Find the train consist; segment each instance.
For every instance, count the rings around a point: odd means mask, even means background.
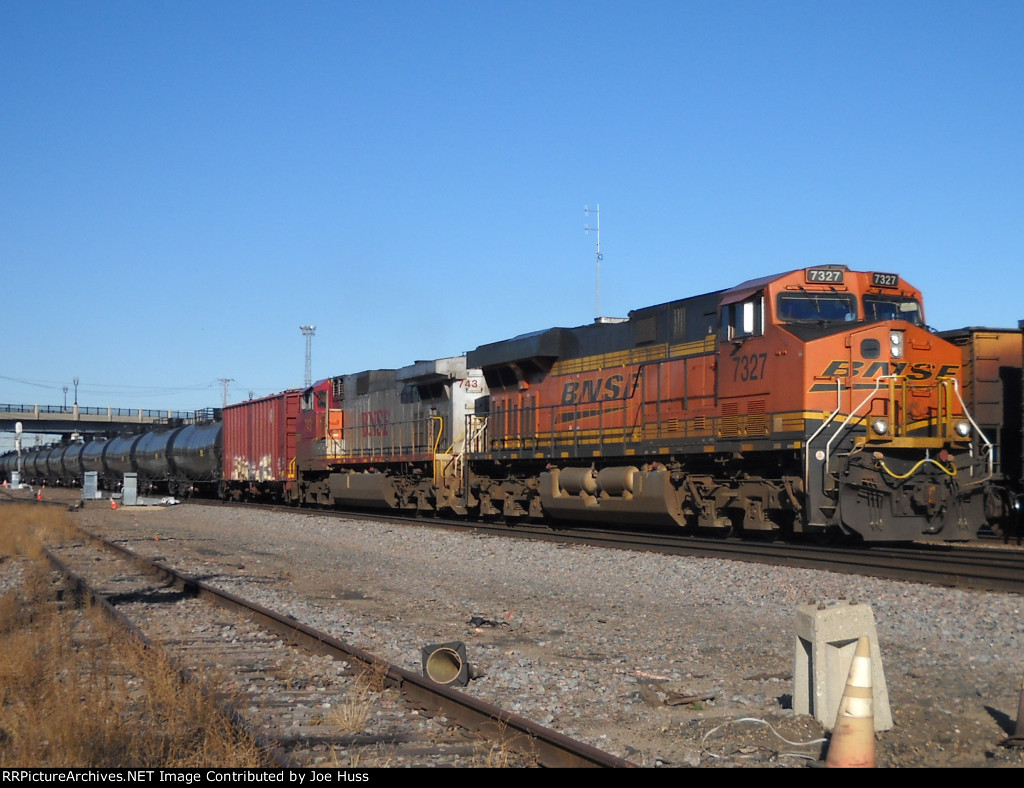
[[[167,486],[175,493],[207,485],[223,498],[276,500],[301,505],[363,507],[559,523],[598,522],[628,527],[671,526],[716,533],[772,536],[845,534],[868,542],[969,539],[985,524],[999,529],[1012,519],[1020,473],[1020,333],[971,329],[937,334],[925,325],[921,292],[897,275],[829,264],[749,281],[732,288],[635,310],[625,319],[604,319],[576,328],[553,328],[478,347],[462,356],[329,378],[311,386],[228,406],[217,424],[159,432],[93,444],[41,449],[22,457],[24,480],[71,483],[92,464],[110,484],[129,467],[145,486]],[[10,473],[12,458],[0,457],[0,472]],[[187,444],[192,467],[179,454]]]

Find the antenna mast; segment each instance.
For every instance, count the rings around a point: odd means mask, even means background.
[[[600,320],[601,314],[600,291],[600,280],[602,255],[601,251],[600,230],[600,206],[598,203],[596,208],[592,210],[585,204],[585,216],[593,212],[596,216],[596,227],[595,229],[597,238],[596,249],[596,318]],[[584,228],[588,235],[592,228],[587,225]]]
[[[311,361],[311,341],[316,329],[316,325],[303,325],[299,327],[306,339],[305,350],[305,385],[308,389],[312,382]]]

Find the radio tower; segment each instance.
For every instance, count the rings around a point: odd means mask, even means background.
[[[593,212],[596,216],[596,226],[595,230],[597,235],[596,252],[596,318],[600,319],[601,315],[600,292],[600,284],[601,262],[602,258],[600,236],[600,206],[598,203],[596,208],[592,210],[585,206],[585,216]],[[585,224],[584,228],[588,235],[592,228]]]
[[[299,327],[306,339],[305,352],[305,385],[308,389],[312,382],[311,363],[311,344],[312,338],[315,333],[316,325],[304,325]]]

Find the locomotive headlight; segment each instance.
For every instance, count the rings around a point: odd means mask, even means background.
[[[971,424],[966,420],[960,420],[954,426],[954,430],[959,437],[964,438],[969,437],[971,430]]]
[[[871,428],[877,435],[882,436],[888,433],[889,429],[889,424],[887,419],[883,418],[877,418],[871,422]]]
[[[894,358],[900,358],[903,354],[903,337],[902,332],[896,331],[890,331],[890,355]]]

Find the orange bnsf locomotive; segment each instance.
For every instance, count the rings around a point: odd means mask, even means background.
[[[604,319],[577,328],[553,328],[478,347],[465,355],[334,377],[307,387],[226,406],[221,421],[200,430],[194,449],[203,466],[183,475],[175,430],[136,437],[114,456],[117,439],[0,458],[0,473],[22,469],[24,481],[70,483],[91,468],[85,458],[101,455],[110,473],[136,469],[148,488],[162,485],[183,495],[203,484],[227,498],[275,499],[303,505],[364,507],[560,523],[597,522],[628,527],[663,526],[749,535],[846,535],[872,542],[972,538],[982,526],[1011,522],[1021,466],[1005,460],[1020,451],[1020,332],[967,329],[941,336],[926,328],[920,292],[894,273],[853,271],[832,265],[802,269],[631,312],[626,319]]]
[[[490,392],[475,415],[483,425],[467,456],[465,487],[468,506],[484,515],[525,516],[626,524],[658,523],[749,534],[842,533],[873,541],[969,539],[985,521],[985,501],[993,480],[993,448],[964,405],[959,382],[961,351],[926,328],[920,292],[894,273],[852,271],[844,266],[819,266],[747,282],[734,288],[633,311],[625,321],[604,321],[574,329],[557,328],[480,347],[468,354],[467,365],[482,369]]]
[[[961,350],[926,328],[920,292],[894,273],[856,272],[834,264],[793,271],[724,290],[633,311],[627,319],[603,319],[578,328],[554,328],[479,347],[464,356],[324,380],[290,399],[296,404],[294,450],[279,459],[284,497],[298,503],[363,506],[569,523],[588,521],[634,527],[666,525],[744,535],[844,534],[872,541],[969,539],[986,521],[986,501],[995,495],[994,448],[967,410],[960,388]],[[225,453],[225,469],[240,465]],[[229,490],[245,483],[226,479]]]

